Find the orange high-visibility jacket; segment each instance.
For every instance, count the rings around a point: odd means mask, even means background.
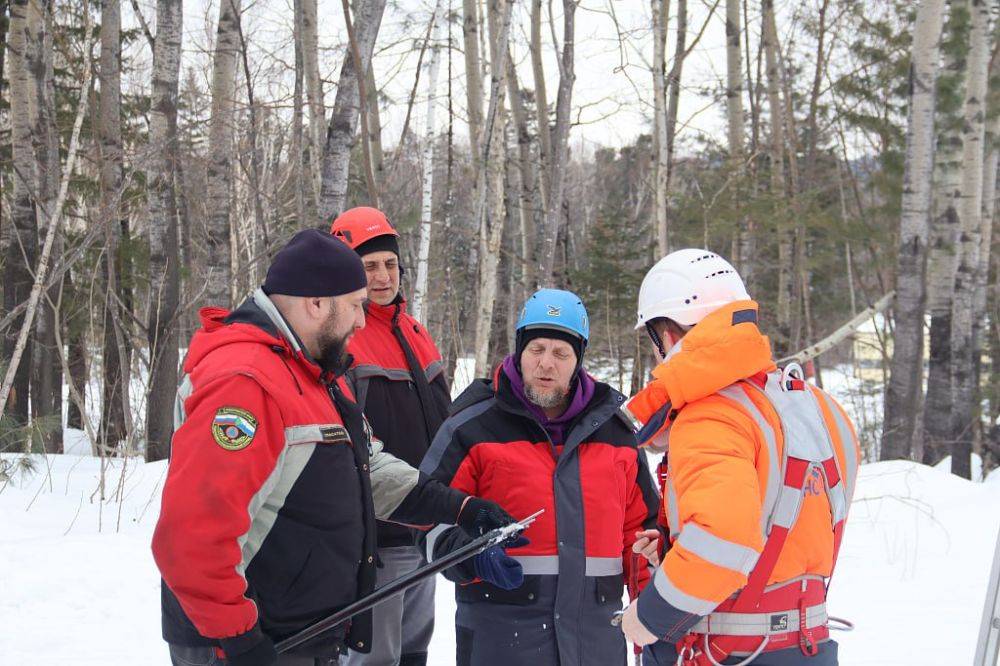
[[[765,507],[772,505],[781,481],[780,460],[785,443],[782,420],[761,387],[776,374],[768,339],[757,327],[757,303],[747,300],[732,303],[715,311],[692,328],[669,357],[653,371],[654,380],[631,400],[626,408],[644,427],[643,439],[668,443],[668,470],[664,498],[671,544],[656,575],[639,600],[639,617],[651,632],[668,639],[678,639],[703,616],[743,588],[765,544],[768,518]],[[832,574],[834,555],[831,506],[821,478],[812,479],[805,489],[801,509],[768,582],[773,584],[809,574],[827,576]],[[850,502],[859,456],[856,434],[844,411],[827,393],[807,384],[815,399],[813,413],[801,418],[812,418],[829,436],[845,485],[846,504]]]

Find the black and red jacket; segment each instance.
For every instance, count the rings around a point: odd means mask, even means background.
[[[605,383],[595,382],[595,393],[583,411],[567,425],[564,445],[555,447],[544,429],[516,397],[504,372],[497,372],[493,380],[477,379],[454,402],[449,419],[442,426],[419,469],[456,489],[496,501],[518,520],[545,509],[524,533],[531,543],[506,552],[523,565],[525,584],[509,592],[482,581],[456,587],[459,603],[492,603],[525,605],[537,603],[538,578],[557,577],[559,593],[554,616],[577,617],[583,606],[599,603],[584,591],[596,581],[607,599],[619,600],[632,563],[631,550],[636,531],[655,528],[659,498],[643,454],[639,450],[630,424],[620,412],[624,397]],[[426,534],[426,547],[432,559],[444,554],[436,542],[449,540],[449,530],[460,529],[441,525]],[[568,622],[556,626],[557,632],[587,631],[580,623]],[[650,580],[646,565],[635,573],[641,588]],[[561,653],[564,663],[578,663],[576,656]],[[608,618],[602,615],[602,628]]]
[[[177,399],[171,457],[152,545],[154,558],[162,576],[163,635],[167,642],[184,645],[215,645],[235,655],[260,639],[261,631],[278,642],[375,589],[375,517],[421,524],[455,521],[465,496],[434,481],[382,450],[381,442],[373,437],[343,378],[324,373],[310,358],[266,294],[260,288],[232,314],[214,307],[201,310],[203,327],[192,338]],[[346,636],[343,627],[326,633],[296,651],[307,656],[334,656],[346,641],[350,648],[367,653],[371,640],[371,614],[355,617]],[[217,426],[234,413],[249,416],[230,440]]]
[[[416,467],[424,457],[436,432],[447,416],[450,403],[449,389],[439,351],[426,328],[406,312],[406,300],[399,296],[386,307],[370,301],[366,306],[366,326],[354,334],[347,349],[355,359],[346,375],[356,397],[376,436],[384,443],[386,451]],[[379,521],[376,539],[379,547],[413,545],[412,531],[397,524]]]

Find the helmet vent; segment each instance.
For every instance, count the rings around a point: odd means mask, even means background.
[[[726,269],[727,270],[722,270],[713,272],[706,276],[706,278],[710,278],[715,277],[722,275],[735,273],[735,271]]]
[[[699,256],[691,261],[690,263],[696,263],[705,260],[710,259],[717,258],[717,255],[709,253]]]

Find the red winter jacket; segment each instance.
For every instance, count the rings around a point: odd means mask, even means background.
[[[214,307],[201,310],[203,326],[193,337],[184,366],[184,377],[178,392],[170,463],[151,549],[163,579],[163,635],[167,642],[184,645],[215,645],[234,655],[246,650],[264,633],[277,642],[373,590],[375,582],[375,517],[414,523],[455,522],[465,496],[433,481],[382,450],[342,380],[323,372],[309,357],[269,298],[260,289],[232,314]],[[333,656],[345,638],[343,628],[322,635],[299,650],[304,655]],[[356,616],[346,637],[351,648],[366,652],[370,648],[371,615]]]
[[[348,349],[354,359],[346,377],[377,438],[384,443],[386,451],[414,466],[418,466],[429,448],[434,435],[446,417],[451,400],[440,354],[426,329],[406,312],[406,302],[401,296],[385,307],[369,301],[366,307],[366,326],[352,336]],[[395,524],[380,522],[378,526],[378,547],[411,546],[414,542],[413,531]]]

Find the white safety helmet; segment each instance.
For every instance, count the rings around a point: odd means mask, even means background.
[[[729,303],[750,298],[743,282],[735,268],[727,261],[713,252],[692,248],[675,251],[662,258],[648,271],[641,284],[638,300],[638,318],[636,329],[641,329],[651,320],[666,317],[683,326],[693,326],[713,311]]]

